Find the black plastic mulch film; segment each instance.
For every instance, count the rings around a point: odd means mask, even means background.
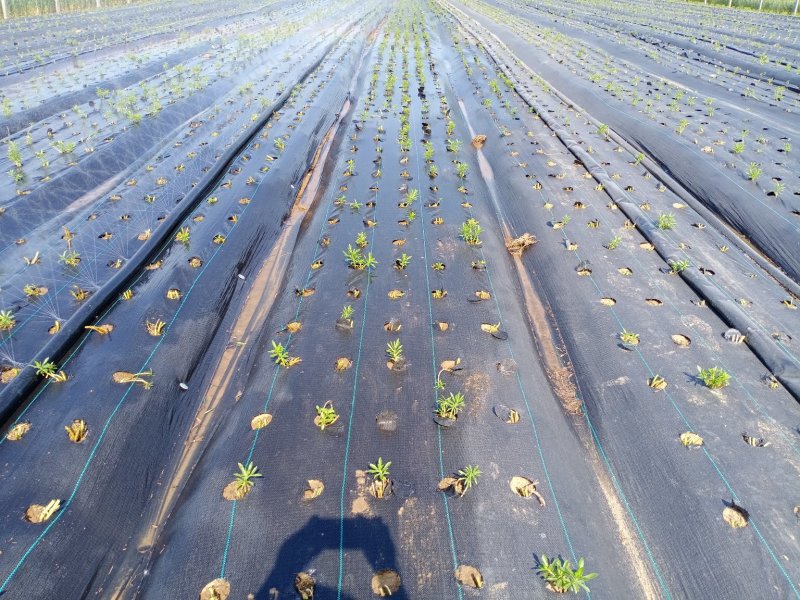
[[[784,505],[795,490],[796,441],[777,425],[797,416],[797,404],[786,391],[771,391],[769,401],[749,387],[765,370],[746,346],[719,341],[727,326],[712,311],[689,304],[690,290],[679,278],[657,272],[667,263],[637,246],[647,238],[627,232],[620,257],[596,258],[588,252],[602,241],[584,222],[596,218],[622,229],[625,214],[603,212],[609,197],[580,175],[573,156],[507,87],[491,92],[497,67],[451,16],[411,3],[393,11],[377,6],[331,50],[263,130],[247,140],[246,155],[275,154],[268,173],[260,174],[261,160],[243,161],[232,188],[213,192],[237,220],[227,220],[225,240],[203,255],[200,269],[188,267],[197,230],[188,249],[173,244],[159,256],[164,262],[135,283],[133,300],[112,304],[96,323],[114,323],[114,335],[84,337],[63,367],[72,378],[40,389],[12,421],[32,423],[20,442],[2,441],[3,552],[0,558],[3,598],[113,597],[194,598],[214,578],[230,582],[232,598],[295,598],[299,572],[315,580],[315,598],[370,598],[390,591],[397,598],[548,597],[535,570],[541,555],[586,558],[593,598],[762,597],[765,589],[787,597],[796,591],[798,549]],[[568,415],[539,356],[544,344],[558,346],[564,365],[573,369],[585,415]],[[686,378],[696,363],[724,360],[737,379],[736,399],[719,404]],[[308,212],[291,205],[319,144],[332,148]],[[469,465],[479,465],[483,475],[463,497],[437,491],[437,482]],[[244,498],[231,502],[222,496],[238,465],[253,462],[261,475]],[[453,426],[440,428],[433,420],[437,397],[462,391],[466,405]],[[343,254],[362,231],[378,266],[362,271],[348,267]],[[528,280],[545,307],[553,339],[532,338]],[[380,458],[390,464],[391,491],[384,500],[372,496],[367,468]],[[30,503],[45,503],[60,496],[62,508],[49,523],[34,526],[20,518]],[[534,233],[540,240],[517,261],[508,254],[502,234]],[[720,515],[732,498],[751,512],[746,531],[730,530]],[[738,427],[774,427],[770,449],[754,449],[742,441]],[[692,347],[650,352],[646,344],[671,333],[688,333]],[[81,445],[72,445],[60,429],[76,417],[87,420],[90,434]],[[667,283],[650,291],[618,272],[618,260],[636,275],[654,272]],[[481,245],[469,246],[459,236],[462,223],[473,216],[482,224]],[[274,340],[302,362],[278,368],[268,352]],[[639,325],[643,348],[619,347],[618,330]],[[328,400],[340,418],[321,432],[312,419]],[[510,482],[515,475],[533,481],[540,498],[515,495]],[[113,384],[111,372],[136,372],[153,386]],[[686,450],[677,439],[696,425],[707,446]],[[388,369],[387,342],[402,343],[403,369]],[[400,152],[400,110],[408,106],[410,149]],[[670,387],[657,393],[645,385],[656,363]],[[164,337],[149,337],[143,323],[164,320]],[[352,307],[352,328],[335,325],[344,306]],[[220,217],[198,207],[209,218],[208,238],[220,228]],[[482,152],[469,145],[473,132],[489,136]],[[550,226],[568,211],[575,222],[559,231]],[[322,138],[350,102],[332,141]],[[266,413],[268,425],[254,431],[251,420]],[[591,257],[588,278],[574,269]],[[455,579],[466,565],[481,575]],[[255,189],[243,183],[249,174],[262,178]],[[544,174],[570,171],[569,183]],[[647,308],[644,298],[659,299],[659,309]],[[402,101],[402,80],[408,71],[407,99]],[[403,270],[394,266],[404,254],[411,258]],[[287,147],[277,153],[272,141],[280,137]],[[587,206],[575,212],[573,202],[580,195]],[[458,177],[456,160],[466,165],[466,177]],[[458,360],[455,369],[442,371],[442,362]],[[167,299],[169,289],[180,289],[180,300]],[[614,294],[613,308],[597,302]],[[494,337],[480,325],[498,325]],[[507,423],[510,408],[520,421]]]

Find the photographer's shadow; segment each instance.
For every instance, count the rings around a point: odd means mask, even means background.
[[[340,520],[336,518],[329,519],[312,516],[305,525],[282,543],[272,569],[256,595],[257,600],[300,598],[295,589],[295,578],[298,573],[315,569],[314,560],[326,551],[339,551]],[[360,550],[371,570],[363,583],[364,591],[359,597],[364,598],[374,597],[370,588],[370,579],[375,573],[384,569],[397,569],[396,554],[389,529],[379,517],[358,517],[344,519],[344,552]],[[339,597],[337,588],[316,583],[314,600],[336,599],[343,600],[358,600],[344,593]],[[391,594],[393,598],[404,600],[409,599],[401,586],[397,591]]]

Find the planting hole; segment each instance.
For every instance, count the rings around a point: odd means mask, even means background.
[[[502,421],[507,424],[517,424],[520,420],[520,415],[517,410],[501,404],[493,407],[493,413]]]
[[[673,334],[671,337],[672,341],[677,345],[683,347],[689,347],[691,343],[691,339],[689,337],[682,334]]]
[[[400,320],[395,318],[391,318],[388,322],[384,323],[384,329],[389,332],[396,332],[400,331],[402,326]]]
[[[511,358],[506,358],[496,364],[496,368],[501,375],[511,376],[517,373],[518,366],[515,360]]]
[[[399,590],[401,586],[401,580],[399,575],[396,571],[389,569],[384,569],[375,573],[371,580],[371,587],[372,591],[376,596],[385,597],[391,596]]]
[[[258,430],[267,427],[271,423],[272,419],[272,415],[267,413],[262,413],[252,418],[250,426],[252,430]]]
[[[521,476],[513,476],[509,483],[511,490],[516,494],[524,498],[529,498],[536,497],[541,505],[542,507],[546,506],[545,500],[538,491],[536,487],[539,482]]]
[[[309,573],[301,572],[296,575],[294,583],[295,589],[302,600],[312,600],[314,595],[315,585],[316,583],[313,577]]]
[[[733,528],[743,528],[747,526],[749,521],[749,513],[744,508],[737,505],[733,502],[732,502],[723,509],[723,518],[727,524]]]
[[[466,565],[459,565],[455,571],[454,575],[457,580],[463,585],[477,589],[482,589],[484,582],[482,575],[478,569],[472,566]]]
[[[304,501],[309,501],[314,499],[320,496],[323,492],[325,487],[323,482],[315,479],[311,479],[307,481],[308,486],[306,490],[304,490],[302,497]]]
[[[223,579],[215,579],[204,586],[199,596],[200,600],[227,600],[230,594],[230,583]]]
[[[398,424],[398,416],[395,412],[388,410],[383,410],[376,417],[376,422],[377,426],[380,431],[390,433],[396,431]]]
[[[11,427],[6,435],[6,439],[10,441],[19,441],[27,434],[31,427],[31,424],[27,422],[20,422]]]

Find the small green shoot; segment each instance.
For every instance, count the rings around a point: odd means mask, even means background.
[[[462,491],[461,495],[463,496],[471,487],[477,483],[479,477],[482,473],[479,469],[477,465],[469,465],[458,471],[459,481],[461,483]]]
[[[437,405],[435,413],[440,417],[444,419],[456,419],[459,413],[463,409],[465,402],[465,398],[461,392],[455,393],[451,392],[449,395],[439,397],[437,401]]]
[[[387,342],[387,347],[386,352],[391,362],[395,363],[403,359],[403,347],[398,337],[397,339],[393,341]]]
[[[579,558],[577,565],[577,569],[573,570],[568,560],[563,561],[559,558],[549,559],[546,555],[542,555],[540,561],[537,571],[554,591],[558,593],[564,593],[569,592],[578,593],[581,591],[589,592],[586,582],[597,577],[597,573],[584,573],[584,558]]]
[[[370,463],[367,473],[373,477],[373,487],[374,493],[377,498],[383,498],[389,483],[388,479],[390,474],[389,468],[392,463],[391,461],[383,462],[382,457],[380,457],[376,463]]]
[[[4,310],[0,312],[0,331],[9,331],[15,326],[16,322],[15,318],[13,314],[10,310]]]
[[[671,230],[675,228],[677,224],[677,221],[675,215],[671,213],[660,213],[657,219],[656,225],[659,229],[666,230]]]
[[[347,321],[351,320],[354,310],[352,305],[345,305],[342,310],[340,316],[341,320]]]
[[[719,389],[729,385],[730,376],[728,372],[721,368],[715,366],[709,368],[703,369],[698,366],[698,378],[710,389]]]
[[[748,166],[746,172],[747,176],[750,181],[755,181],[763,174],[763,170],[759,164],[752,161]]]
[[[482,228],[477,220],[473,218],[469,218],[466,222],[462,223],[460,236],[468,244],[473,245],[477,245],[481,243],[480,239],[480,235],[483,231]]]
[[[253,479],[263,477],[263,475],[258,472],[258,468],[251,461],[245,467],[242,463],[238,463],[239,471],[233,475],[237,485],[237,489],[240,493],[243,496],[251,490],[254,484]]]

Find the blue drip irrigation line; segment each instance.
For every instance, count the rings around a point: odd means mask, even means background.
[[[796,597],[800,598],[800,592],[782,565],[778,560],[772,549],[756,525],[755,521],[751,517],[749,521],[764,547],[775,563],[781,573],[789,584]],[[719,466],[707,450],[703,445],[702,449],[705,456],[713,467],[719,477],[731,494],[734,500],[738,502],[739,498]],[[685,414],[680,409],[669,391],[664,390],[664,394],[669,400],[674,409],[690,431],[695,431]],[[644,365],[651,377],[655,375],[655,373],[639,348],[635,347],[634,349],[642,364]],[[621,328],[624,329],[623,324],[614,307],[610,307],[610,312]],[[592,275],[589,273],[589,279],[595,287],[598,293],[602,295],[602,291]],[[580,254],[575,250],[576,257],[580,260]]]
[[[434,402],[438,404],[439,390],[436,385],[438,377],[435,341],[433,330],[432,302],[430,292],[429,264],[427,250],[427,238],[425,225],[427,218],[425,212],[425,202],[421,200],[421,217],[422,223],[424,268],[426,281],[426,294],[428,305],[430,338],[431,342],[432,364],[434,387]],[[452,559],[453,569],[457,569],[458,563],[455,541],[447,494],[443,491],[440,492],[443,502],[445,513]],[[443,451],[443,445],[441,428],[436,426],[437,433],[439,472],[440,479],[444,478]],[[414,145],[417,167],[417,180],[421,181],[419,149],[419,144],[416,140]],[[457,592],[459,600],[463,600],[463,586],[457,579]]]
[[[362,315],[362,322],[359,336],[358,349],[355,363],[353,387],[350,409],[343,466],[343,472],[340,500],[338,566],[337,600],[341,600],[343,579],[344,541],[345,498],[347,477],[347,471],[351,439],[353,418],[355,407],[358,385],[358,378],[363,347],[363,339],[366,322],[372,276],[370,269],[366,272],[367,284],[365,290],[365,297]],[[374,246],[375,229],[373,226],[370,238],[370,246]],[[378,195],[377,190],[374,196],[376,202]]]
[[[224,580],[226,571],[232,536],[235,519],[236,506],[238,501],[234,500],[232,504],[230,519],[223,551],[219,578]],[[274,368],[272,380],[266,397],[261,412],[266,412],[271,401],[273,394],[277,378],[281,368],[277,364]],[[251,462],[261,432],[261,428],[255,431],[253,440],[250,446],[245,465]],[[318,240],[323,236],[328,224],[327,220],[330,214],[331,203],[329,197],[326,202],[326,210],[318,236]],[[293,320],[297,321],[303,304],[304,296],[299,296],[298,305]],[[315,262],[320,252],[320,245],[317,243],[311,263]],[[307,286],[314,272],[309,268],[303,287]],[[286,347],[288,347],[292,340],[294,334],[290,333],[287,339]]]
[[[83,479],[97,452],[113,419],[124,403],[130,393],[135,387],[136,383],[131,383],[120,399],[107,419],[82,469],[69,497],[56,515],[28,548],[5,579],[0,586],[0,595],[5,591],[9,583],[17,573],[28,557],[66,512],[77,494]],[[202,268],[186,293],[164,332],[138,371],[144,371],[165,339],[198,282],[208,268],[212,263],[224,246],[224,244],[218,247]],[[250,205],[246,205],[241,214],[245,215]],[[238,222],[232,226],[230,232],[234,231],[238,224]]]
[[[671,595],[664,581],[660,570],[648,543],[642,531],[638,521],[627,499],[607,458],[604,449],[586,412],[584,412],[584,416],[589,426],[599,450],[608,470],[615,487],[622,499],[627,512],[633,523],[656,575],[662,590],[668,600],[671,600]],[[544,460],[539,443],[538,434],[531,410],[523,390],[523,397],[534,431],[535,437],[542,461],[544,467]],[[489,272],[488,266],[486,270],[499,316],[502,323],[502,316]],[[558,502],[555,498],[555,492],[551,483],[545,466],[545,473],[558,510]],[[566,535],[566,528],[560,510],[558,511]],[[516,377],[522,392],[522,386],[519,375],[517,372]],[[510,342],[506,341],[509,347],[509,352],[513,360],[513,352],[511,351]],[[570,544],[569,544],[573,560],[577,560]],[[481,255],[484,260],[483,251],[481,247]],[[541,197],[541,191],[539,193]]]
[[[772,423],[776,423],[774,418],[769,415],[763,408],[743,382],[742,383],[734,373],[733,378],[751,401],[759,413]],[[800,449],[788,435],[778,427],[784,440],[788,442],[792,448],[796,453],[800,454]],[[704,344],[702,344],[710,353],[716,356],[716,360],[725,367],[722,359],[713,349]],[[718,285],[716,281],[710,279],[711,283],[722,293],[730,299],[734,299],[729,294]],[[788,355],[796,361],[798,360],[781,343],[776,341],[778,345]],[[672,301],[668,299],[669,305],[681,316],[685,316]],[[635,262],[644,268],[644,265],[634,252],[632,255]],[[756,324],[763,332],[768,333],[757,321]],[[566,235],[562,230],[561,234],[563,239],[567,239]],[[685,256],[692,258],[684,251],[682,251]],[[499,130],[495,121],[493,120],[495,127]],[[539,189],[539,196],[543,197],[542,193]],[[623,191],[623,196],[628,197]],[[549,210],[552,216],[552,209]],[[526,174],[530,175],[530,173],[526,171]],[[592,210],[596,211],[592,205]]]
[[[27,318],[16,325],[12,331],[8,333],[8,335],[0,339],[0,348],[4,348],[24,327],[31,320],[37,315],[49,306],[55,306],[58,295],[79,277],[77,275],[70,279],[61,287],[56,290],[52,302],[47,301],[41,303],[37,303],[37,307]]]
[[[554,487],[551,480],[541,444],[535,419],[518,371],[515,376],[521,396],[525,405],[531,424],[535,441],[542,465],[544,474],[551,492],[555,506],[566,542],[573,560],[577,561],[570,535],[569,535],[565,520],[560,508]],[[504,321],[497,297],[483,249],[481,246],[479,250],[482,259],[487,266],[485,270],[500,323]],[[515,360],[510,341],[506,340],[507,349],[512,360]],[[472,216],[472,211],[468,208],[468,214]]]
[[[21,331],[26,323],[45,308],[40,304],[36,311],[35,311],[25,320],[21,322],[5,337],[0,339],[0,348],[2,348],[13,336]],[[55,292],[54,296],[56,296],[69,286],[73,282],[80,277],[80,273],[75,275],[75,276],[68,280],[66,284]],[[8,245],[0,251],[0,257],[8,250],[17,245],[12,243]],[[105,200],[100,200],[91,206],[92,209],[100,206]],[[213,106],[204,110],[203,114],[212,110]],[[12,277],[21,273],[21,271],[16,272],[11,274]]]
[[[717,173],[734,185],[751,198],[760,204],[770,212],[774,213],[777,217],[784,221],[793,229],[800,233],[800,228],[786,217],[776,211],[768,204],[744,188],[736,181],[730,178],[724,171],[717,167],[716,169]],[[650,124],[649,122],[623,111],[610,103],[604,103],[607,107],[641,124]],[[690,143],[683,140],[678,140],[679,144],[689,149],[694,149]],[[666,138],[666,132],[656,129],[655,133]],[[514,35],[520,36],[515,33]]]
[[[586,413],[583,414],[600,451],[603,459],[608,469],[615,487],[619,493],[625,505],[629,508],[627,499],[619,484],[601,443],[597,432]],[[798,594],[796,587],[785,571],[751,517],[750,522],[768,553],[774,560],[794,591]],[[706,448],[702,447],[704,453],[731,494],[734,500],[741,503],[739,498]],[[647,553],[651,558],[651,562],[655,569],[658,579],[663,583],[659,570],[653,559],[649,546],[642,533],[639,524],[630,508],[629,513],[644,545]],[[694,430],[689,421],[678,407],[671,395],[666,393],[671,403],[689,430]],[[654,372],[637,347],[636,352],[640,359],[647,369],[652,377]],[[611,312],[620,327],[625,329],[615,310],[611,307]],[[590,279],[598,292],[603,295],[593,276],[589,275]],[[662,586],[662,590],[669,596],[666,587]],[[579,260],[580,256],[577,251],[573,251]],[[750,395],[743,384],[739,385]],[[565,233],[561,235],[566,239]]]
[[[136,384],[132,382],[125,392],[106,421],[102,430],[81,472],[70,496],[61,509],[29,547],[0,586],[0,595],[4,592],[12,579],[32,552],[44,538],[49,531],[61,518],[75,497],[86,473],[114,417]],[[224,246],[223,244],[218,246],[209,259],[203,266],[184,296],[174,315],[165,329],[164,333],[156,344],[139,371],[144,371],[168,334],[195,287]],[[232,226],[227,237],[235,231],[240,221],[236,221]],[[265,179],[261,179],[255,189],[253,195],[257,194]],[[247,204],[240,214],[240,218],[246,214],[251,205]],[[70,354],[70,359],[78,351],[83,342]],[[46,386],[34,397],[34,401],[44,390]],[[110,312],[114,305],[105,313]]]

